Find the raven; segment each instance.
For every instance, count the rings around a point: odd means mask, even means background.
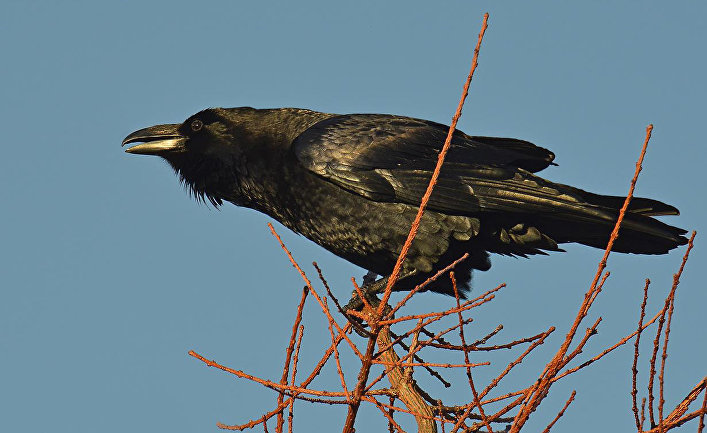
[[[294,108],[261,109],[241,108],[209,108],[193,115],[181,124],[156,125],[133,132],[124,139],[123,144],[141,143],[125,149],[129,153],[161,156],[171,165],[193,197],[220,207],[224,201],[258,210],[337,255],[373,273],[384,276],[390,274],[406,238],[448,132],[448,127],[431,121],[386,114],[332,114]],[[409,290],[465,253],[470,257],[455,268],[462,291],[469,290],[472,269],[489,270],[489,253],[526,257],[551,251],[562,251],[557,244],[573,242],[604,249],[625,198],[595,194],[541,178],[533,174],[553,164],[554,153],[526,141],[509,138],[470,136],[457,130],[424,216],[395,290]],[[651,218],[657,215],[679,215],[677,208],[652,199],[633,198],[613,250],[626,253],[661,254],[686,243],[685,231]],[[450,280],[440,279],[426,288],[431,291],[454,295]]]

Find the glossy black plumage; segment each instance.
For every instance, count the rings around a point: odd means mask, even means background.
[[[123,143],[143,142],[127,152],[159,155],[168,161],[195,196],[219,206],[224,201],[259,210],[350,262],[383,276],[389,274],[408,232],[449,128],[437,123],[400,116],[376,114],[337,115],[292,108],[261,110],[244,107],[227,109],[208,109],[194,115],[181,124],[153,126],[128,135]],[[524,256],[559,250],[557,243],[574,242],[604,248],[624,198],[592,194],[576,188],[545,180],[533,174],[553,164],[553,153],[523,140],[488,137],[471,137],[457,130],[437,185],[404,268],[416,274],[399,282],[396,289],[405,291],[468,251],[471,257],[456,269],[463,289],[468,289],[471,269],[489,269],[488,252]],[[685,243],[685,231],[662,223],[651,216],[679,214],[676,208],[651,199],[635,198],[631,204],[614,251],[659,255]],[[429,290],[452,294],[449,282],[433,284]]]

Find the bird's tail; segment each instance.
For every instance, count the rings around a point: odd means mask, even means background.
[[[619,231],[619,235],[613,246],[613,251],[640,254],[663,254],[681,245],[686,244],[685,230],[664,223],[652,217],[659,215],[678,215],[679,211],[674,207],[656,200],[641,198],[633,198],[626,212]],[[587,206],[584,212],[574,213],[547,215],[539,225],[539,229],[558,243],[574,242],[605,249],[625,198],[614,196],[604,196],[581,191],[581,195],[586,201]]]
[[[493,176],[462,176],[463,183],[473,192],[474,204],[492,217],[485,220],[497,222],[490,229],[491,237],[501,242],[490,243],[489,251],[505,254],[536,254],[546,250],[558,250],[557,244],[573,242],[605,249],[626,197],[594,194],[574,187],[545,180],[525,170],[519,169],[511,175],[501,172]],[[687,231],[666,224],[653,217],[664,215],[679,215],[679,209],[656,200],[637,197],[631,200],[621,226],[618,237],[613,247],[613,251],[642,254],[663,254],[688,242],[684,235]]]

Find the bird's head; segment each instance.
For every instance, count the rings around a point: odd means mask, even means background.
[[[193,196],[202,201],[209,201],[216,206],[221,204],[222,187],[226,185],[233,186],[238,180],[239,165],[243,163],[243,153],[252,141],[250,132],[239,120],[239,110],[245,114],[254,109],[246,108],[232,109],[210,108],[192,115],[180,124],[163,124],[140,129],[130,134],[123,140],[122,145],[138,143],[126,149],[126,153],[161,156],[170,164]]]

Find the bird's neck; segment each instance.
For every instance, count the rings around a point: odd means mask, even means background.
[[[332,116],[332,114],[294,108],[251,110],[246,115],[238,116],[239,127],[249,132],[249,143],[244,146],[245,150],[231,171],[235,177],[235,182],[225,182],[224,185],[237,185],[236,189],[225,190],[217,188],[214,193],[222,200],[229,201],[237,205],[255,209],[282,221],[292,220],[290,213],[307,182],[308,176],[303,179],[303,171],[291,150],[291,146],[296,137],[317,122]]]

